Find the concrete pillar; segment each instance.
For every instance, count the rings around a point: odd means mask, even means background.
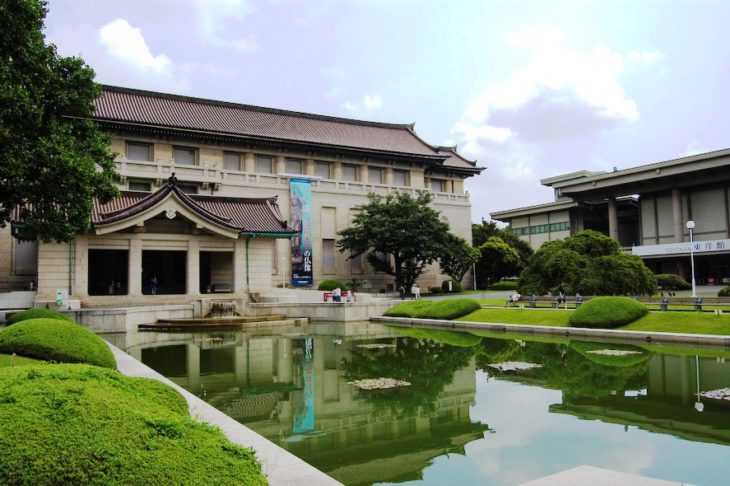
[[[684,238],[684,223],[682,215],[681,190],[676,188],[672,189],[672,210],[673,220],[674,242],[682,242]]]
[[[142,296],[142,240],[133,239],[129,241],[129,248],[128,263],[129,267],[128,272],[128,296]]]
[[[359,182],[368,183],[369,181],[369,176],[368,167],[366,164],[362,164],[364,165],[359,166]]]
[[[255,172],[255,155],[252,153],[245,153],[244,156],[244,166],[243,170],[250,173]]]
[[[88,240],[86,236],[77,236],[74,242],[75,246],[74,265],[74,279],[73,294],[80,297],[88,296]]]
[[[196,295],[200,293],[200,273],[199,250],[199,241],[195,239],[188,240],[187,261],[187,287],[186,294],[191,295]]]
[[[194,344],[187,344],[186,363],[188,382],[188,390],[192,393],[196,393],[200,386],[200,348]]]
[[[384,180],[385,185],[392,186],[393,184],[393,170],[390,166],[385,169]]]
[[[306,159],[304,162],[303,173],[306,175],[312,175],[312,177],[315,173],[315,161],[312,159]]]
[[[275,165],[275,173],[286,173],[286,160],[284,156],[280,155],[276,156],[274,161]]]
[[[619,242],[618,225],[617,204],[615,198],[609,196],[608,203],[609,237]]]
[[[338,180],[342,180],[342,163],[340,162],[335,162],[333,165],[333,179]]]
[[[233,289],[234,293],[242,293],[247,291],[246,282],[246,273],[248,269],[246,267],[246,241],[244,238],[240,238],[234,242],[233,269]]]

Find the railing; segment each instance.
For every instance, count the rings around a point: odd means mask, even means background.
[[[118,171],[121,176],[128,179],[154,179],[157,185],[161,185],[174,172],[179,181],[200,183],[214,185],[221,184],[239,186],[255,185],[280,189],[288,186],[290,177],[273,174],[265,174],[222,169],[215,165],[209,165],[205,162],[201,165],[183,165],[160,161],[140,161],[130,160],[119,156],[115,161],[118,167]],[[367,194],[371,192],[383,195],[395,190],[407,192],[415,196],[420,189],[403,186],[394,186],[361,182],[313,178],[312,183],[314,189],[321,192],[329,191]],[[462,194],[433,192],[434,202],[468,204],[471,199],[468,193]]]

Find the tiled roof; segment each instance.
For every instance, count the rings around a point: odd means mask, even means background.
[[[439,161],[445,159],[436,149],[419,138],[413,130],[412,125],[380,123],[317,115],[153,92],[108,86],[104,86],[101,97],[96,101],[96,120],[190,130],[213,133],[343,148],[426,157],[433,161]]]
[[[167,184],[154,193],[131,191],[123,191],[120,196],[105,204],[94,203],[91,219],[94,226],[101,226],[123,220],[135,216],[165,199],[170,193],[174,193],[185,205],[202,217],[219,225],[248,234],[261,234],[294,235],[298,232],[290,227],[282,218],[275,198],[239,198],[190,195],[181,191],[174,176],[168,180]]]
[[[448,146],[436,146],[435,148],[439,154],[449,156],[442,164],[446,167],[451,167],[476,170],[480,171],[484,168],[477,167],[475,161],[469,160],[458,154],[456,147]]]

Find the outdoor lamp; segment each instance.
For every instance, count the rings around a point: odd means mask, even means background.
[[[692,289],[692,298],[696,297],[695,271],[694,270],[694,255],[693,234],[693,230],[695,227],[695,221],[689,220],[686,224],[687,229],[689,230],[690,242],[691,271]]]

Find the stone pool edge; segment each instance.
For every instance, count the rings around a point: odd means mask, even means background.
[[[537,326],[531,325],[461,321],[391,317],[371,317],[371,321],[383,324],[406,325],[417,327],[428,327],[471,330],[485,330],[501,332],[513,332],[525,334],[548,335],[567,337],[582,337],[620,339],[653,343],[676,344],[688,344],[698,346],[722,346],[730,349],[730,336],[677,333],[666,333],[647,331],[636,331],[546,326]]]
[[[213,425],[219,428],[231,442],[250,448],[254,450],[270,485],[274,486],[308,484],[340,486],[342,484],[316,468],[226,415],[222,412],[186,390],[179,386],[110,343],[107,343],[116,359],[118,371],[127,376],[150,378],[164,383],[175,389],[186,399],[191,415],[195,420]]]

